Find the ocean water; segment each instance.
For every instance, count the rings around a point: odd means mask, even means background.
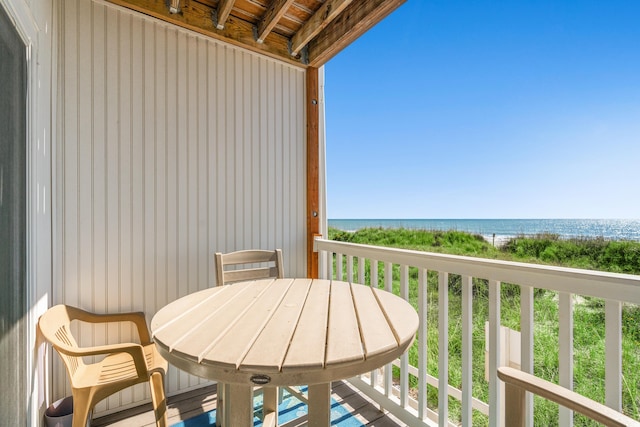
[[[492,241],[495,234],[495,241],[499,242],[518,235],[533,235],[543,233],[553,233],[565,238],[580,237],[600,237],[610,240],[629,240],[640,241],[640,219],[496,219],[328,219],[329,226],[348,231],[353,231],[368,227],[401,228],[435,230],[454,230],[483,235],[488,241]]]

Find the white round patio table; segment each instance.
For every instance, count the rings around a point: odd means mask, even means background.
[[[192,374],[223,383],[223,426],[253,426],[253,385],[265,386],[265,426],[269,417],[277,426],[276,386],[309,385],[309,426],[330,426],[330,381],[348,378],[370,371],[391,362],[407,350],[413,341],[419,322],[415,309],[406,301],[388,292],[363,285],[337,281],[301,278],[286,278],[251,281],[211,288],[184,296],[161,309],[152,319],[151,331],[159,352],[173,365]]]

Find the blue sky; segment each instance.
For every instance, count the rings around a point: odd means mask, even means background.
[[[640,218],[640,1],[561,1],[410,0],[325,65],[328,218]]]

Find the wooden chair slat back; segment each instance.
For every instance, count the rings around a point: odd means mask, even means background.
[[[247,280],[255,280],[269,278],[284,278],[283,271],[282,253],[280,249],[274,250],[249,250],[239,251],[223,254],[219,252],[215,254],[217,283],[218,286],[235,282]],[[248,267],[242,268],[237,268],[244,265]],[[229,270],[225,267],[233,267]]]

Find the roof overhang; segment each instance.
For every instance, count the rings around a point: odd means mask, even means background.
[[[402,0],[108,0],[111,2],[143,13],[165,21],[264,55],[282,60],[300,67],[320,67],[406,1]]]

